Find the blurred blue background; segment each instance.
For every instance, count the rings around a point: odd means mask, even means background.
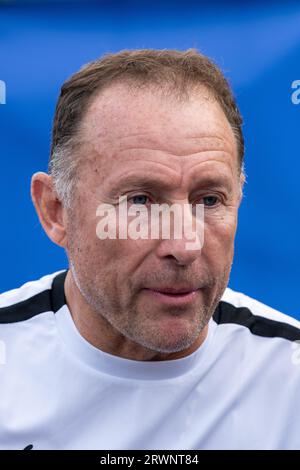
[[[49,241],[40,226],[29,196],[30,179],[33,172],[47,169],[52,119],[56,101],[62,82],[83,64],[108,52],[128,48],[184,48],[195,47],[215,60],[221,67],[233,86],[245,123],[247,185],[240,213],[235,256],[230,286],[299,319],[299,264],[300,260],[299,235],[300,113],[300,105],[291,104],[292,82],[300,78],[300,2],[249,1],[173,2],[153,2],[147,1],[104,2],[78,1],[12,1],[0,2],[0,79],[6,81],[6,105],[0,105],[1,209],[0,251],[1,255],[0,292],[19,286],[27,281],[68,266],[62,250]]]

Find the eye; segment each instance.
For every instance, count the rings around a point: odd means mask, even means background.
[[[206,196],[202,198],[203,202],[204,205],[208,207],[216,206],[215,205],[219,203],[219,198],[216,196]]]
[[[147,204],[148,201],[149,203],[149,197],[147,195],[141,194],[140,194],[133,196],[128,199],[134,204],[139,204],[143,205]]]

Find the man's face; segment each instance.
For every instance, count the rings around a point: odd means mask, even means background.
[[[168,353],[180,351],[189,347],[195,342],[211,316],[227,284],[232,263],[238,208],[241,192],[236,144],[232,130],[220,106],[205,89],[191,95],[190,99],[180,102],[150,90],[131,91],[124,85],[114,85],[95,98],[84,119],[84,161],[79,168],[79,178],[67,223],[67,250],[73,275],[82,294],[96,315],[102,315],[119,332],[131,340],[152,350]],[[198,250],[187,249],[186,239],[111,239],[101,240],[97,237],[96,228],[99,218],[95,213],[100,203],[112,204],[118,210],[119,196],[128,196],[128,206],[141,202],[149,208],[155,203],[204,204],[204,245]],[[176,292],[193,291],[187,294],[167,294],[171,287]]]

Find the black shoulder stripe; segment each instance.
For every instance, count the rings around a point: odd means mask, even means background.
[[[300,329],[290,324],[255,315],[246,307],[237,307],[225,301],[220,301],[220,302],[213,316],[214,321],[218,324],[226,324],[230,323],[237,324],[247,327],[252,334],[260,336],[273,338],[276,337],[283,338],[291,341],[300,340]]]
[[[6,307],[0,308],[0,324],[7,323],[12,323],[27,320],[36,315],[42,313],[51,309],[49,301],[49,294],[50,290],[45,290],[25,300],[12,305]]]
[[[64,282],[67,272],[66,270],[56,276],[53,280],[51,289],[45,290],[23,301],[4,307],[0,308],[0,324],[9,323],[13,323],[27,320],[37,315],[47,311],[57,312],[66,302],[64,292]]]

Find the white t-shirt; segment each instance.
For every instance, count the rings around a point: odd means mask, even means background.
[[[227,288],[209,324],[209,335],[200,348],[190,355],[180,359],[165,361],[135,361],[108,354],[92,346],[78,332],[65,302],[64,289],[65,271],[46,276],[0,295],[0,449],[23,449],[30,444],[34,449],[128,449],[166,450],[177,449],[300,449],[300,349],[295,341],[300,339],[300,323],[242,294]]]

